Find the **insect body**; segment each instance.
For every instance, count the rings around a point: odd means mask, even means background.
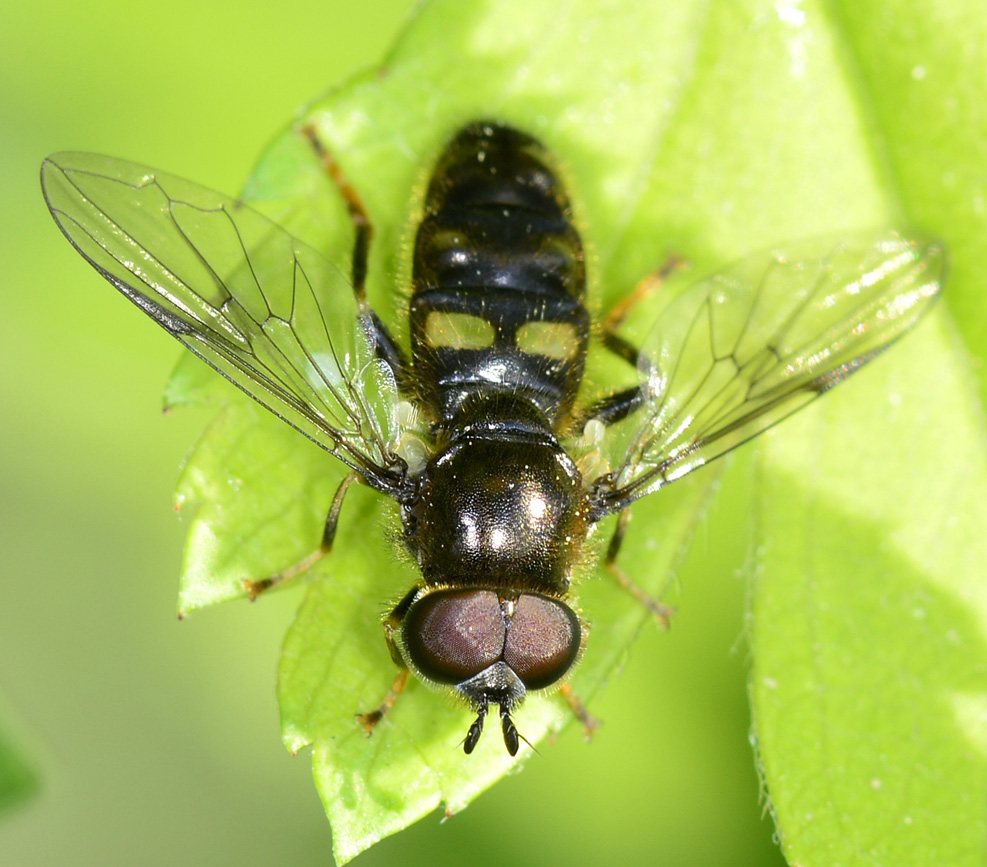
[[[589,334],[582,245],[570,219],[568,203],[532,138],[505,127],[478,125],[467,128],[448,147],[433,176],[416,242],[410,315],[413,377],[439,444],[403,510],[406,538],[421,567],[425,584],[413,591],[401,626],[406,659],[424,677],[455,686],[479,714],[464,746],[471,752],[489,703],[499,704],[507,750],[516,752],[519,740],[509,714],[528,689],[549,686],[570,669],[581,646],[582,627],[565,600],[571,572],[589,528],[589,503],[577,467],[556,436],[568,422],[581,377]]]
[[[638,351],[616,334],[619,316],[604,323],[602,347],[637,365],[638,385],[577,404],[590,342],[582,245],[571,219],[569,203],[544,149],[528,135],[497,123],[474,123],[454,137],[437,163],[416,238],[409,316],[410,352],[399,345],[367,303],[363,290],[370,225],[355,193],[340,183],[357,228],[352,275],[347,279],[314,251],[247,207],[188,182],[130,163],[84,154],[56,154],[43,164],[42,181],[49,208],[68,239],[121,292],[233,383],[352,468],[333,501],[320,551],[280,576],[249,584],[252,594],[304,568],[330,548],[346,488],[358,478],[399,503],[406,547],[418,563],[422,577],[385,620],[386,638],[401,674],[381,708],[361,718],[369,733],[402,689],[408,671],[455,690],[477,713],[463,745],[473,751],[490,705],[498,705],[506,748],[516,754],[520,738],[511,715],[528,692],[561,683],[576,663],[588,631],[570,603],[570,581],[588,555],[587,539],[599,521],[741,444],[846,378],[915,324],[939,290],[944,261],[942,246],[889,233],[807,245],[746,260],[687,290],[667,306]],[[400,402],[411,402],[426,425],[407,431],[398,420]],[[589,442],[601,453],[596,461],[576,461]],[[307,132],[318,156],[328,161],[313,133]],[[616,556],[621,528],[607,556]]]

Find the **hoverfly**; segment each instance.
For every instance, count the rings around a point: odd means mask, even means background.
[[[330,549],[346,489],[360,480],[398,503],[405,544],[422,576],[384,620],[386,641],[400,673],[379,709],[359,717],[368,734],[393,704],[410,673],[455,691],[477,714],[463,743],[467,754],[475,749],[490,705],[497,705],[507,751],[516,754],[520,737],[512,716],[527,692],[562,685],[582,652],[588,628],[571,606],[570,585],[574,570],[593,554],[587,540],[603,517],[622,515],[605,559],[612,566],[630,505],[742,444],[847,378],[914,325],[939,292],[946,259],[941,244],[891,233],[811,243],[743,261],[687,289],[667,305],[639,348],[619,336],[620,311],[603,323],[602,346],[637,368],[636,384],[587,402],[578,399],[591,338],[583,247],[564,191],[545,149],[526,133],[496,122],[476,122],[454,135],[435,166],[416,233],[411,290],[406,303],[411,346],[401,346],[367,302],[364,285],[371,225],[361,203],[311,129],[305,132],[344,197],[356,230],[351,275],[347,278],[315,251],[247,206],[189,182],[128,162],[80,153],[55,154],[42,164],[42,184],[49,209],[71,243],[111,283],[165,329],[250,396],[351,468],[332,502],[319,550],[282,574],[246,584],[250,596],[303,570]],[[664,609],[625,578],[625,585],[661,615]]]

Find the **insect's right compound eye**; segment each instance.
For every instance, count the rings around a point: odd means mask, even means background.
[[[423,676],[438,683],[457,684],[474,676],[500,659],[504,648],[506,629],[499,599],[496,593],[490,590],[463,590],[459,591],[436,591],[416,601],[407,613],[402,626],[403,644],[412,664]]]

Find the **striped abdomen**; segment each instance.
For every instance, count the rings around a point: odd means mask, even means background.
[[[571,224],[568,199],[545,161],[544,149],[531,137],[497,124],[479,123],[468,126],[452,141],[438,163],[427,193],[424,218],[416,236],[410,311],[413,364],[422,402],[431,408],[440,427],[449,427],[466,404],[509,393],[537,407],[556,431],[567,421],[580,383],[589,331],[589,318],[583,303],[585,287],[583,251],[579,235]]]

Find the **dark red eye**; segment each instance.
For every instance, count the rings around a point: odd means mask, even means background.
[[[532,594],[521,594],[516,603],[503,651],[503,659],[529,689],[539,689],[547,686],[564,676],[577,658],[581,641],[581,628],[575,613],[566,605],[550,598]]]
[[[505,628],[500,602],[496,593],[489,590],[465,590],[461,591],[436,591],[416,601],[405,616],[402,626],[403,643],[412,663],[428,679],[442,683],[457,684],[477,674],[500,659],[504,648]]]

